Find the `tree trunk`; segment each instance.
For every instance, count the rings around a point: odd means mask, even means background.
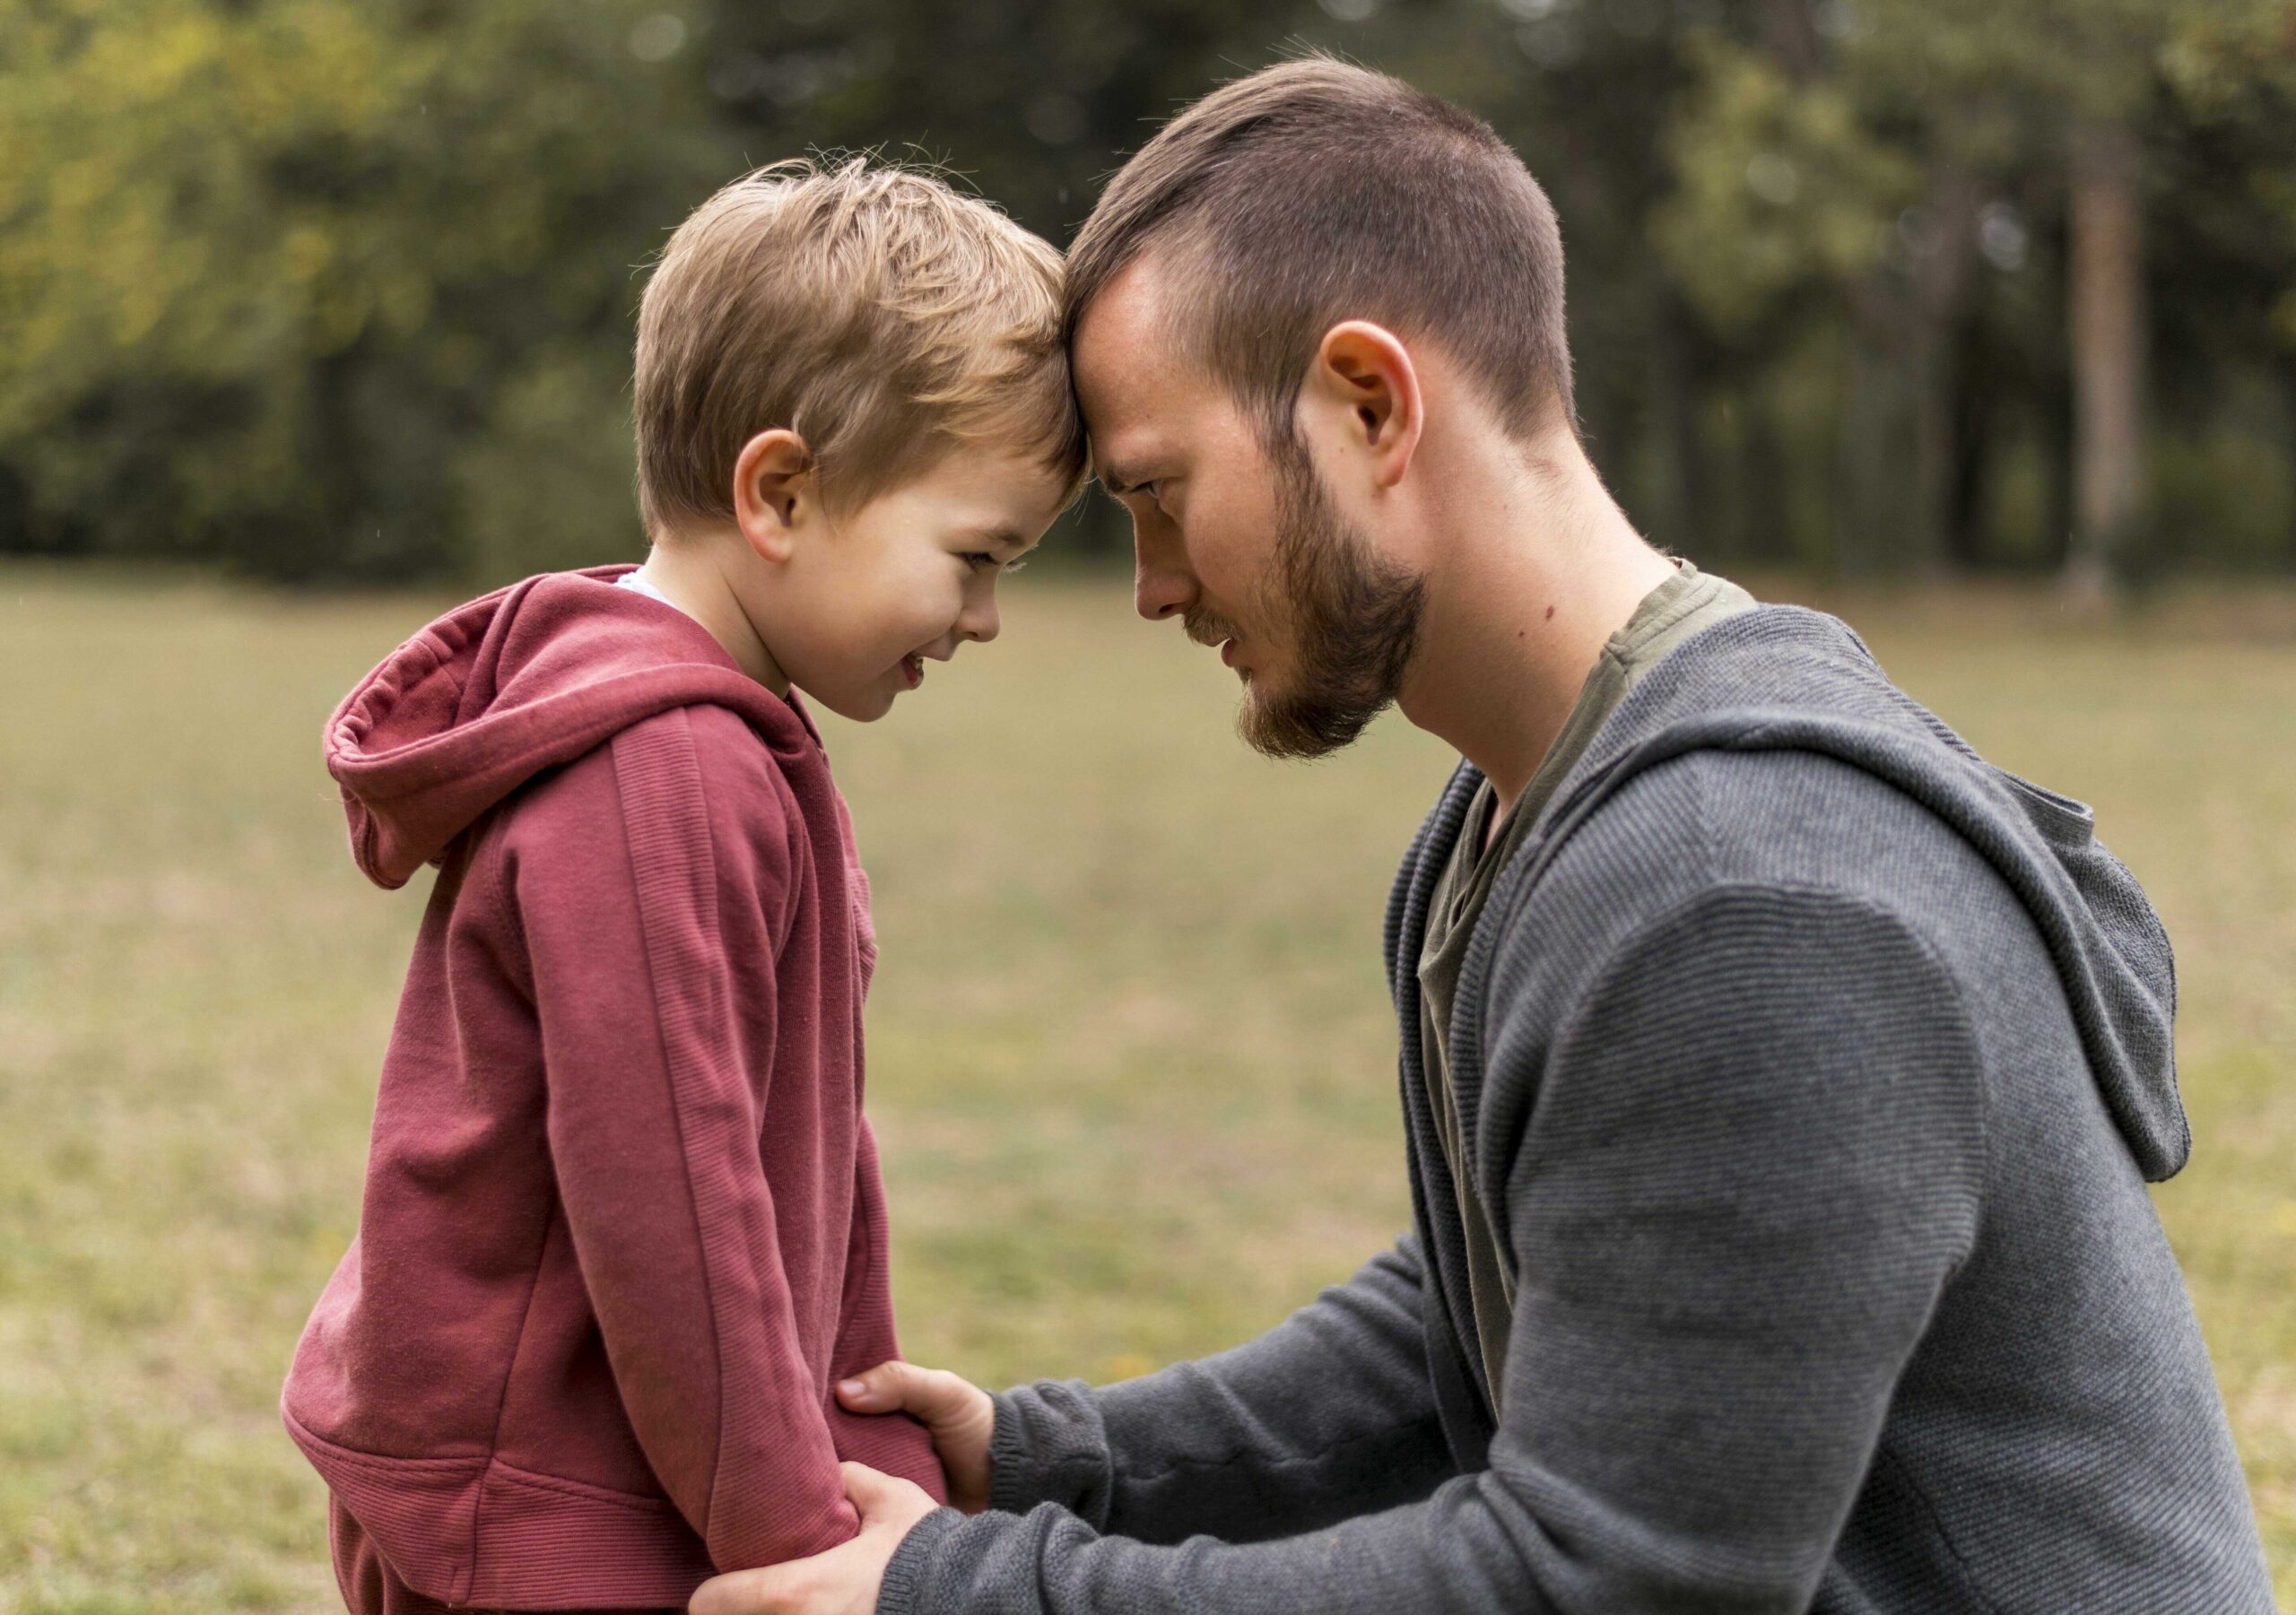
[[[1655,474],[1658,542],[1670,550],[1690,551],[1718,564],[1735,558],[1732,538],[1710,521],[1700,409],[1702,402],[1701,377],[1693,347],[1697,334],[1671,290],[1653,276],[1648,346],[1650,404],[1646,428]]]
[[[2292,430],[2292,446],[2296,447],[2296,361],[2283,355],[2275,367],[2282,390],[2285,422]],[[2292,575],[2296,575],[2296,507],[2292,507],[2289,524],[2285,531],[2286,552],[2282,558],[2283,567]]]
[[[1903,297],[1886,268],[1876,268],[1852,287],[1848,378],[1838,439],[1840,469],[1836,509],[1835,568],[1844,577],[1861,580],[1898,569],[1905,552],[1909,497],[1907,456],[1901,451],[1909,435],[1904,331],[1908,316]]]
[[[2131,542],[2143,517],[2149,490],[2144,461],[2144,403],[2146,382],[2143,222],[2139,193],[2140,155],[2135,137],[2125,126],[2105,125],[2081,131],[2073,153],[2067,281],[2074,403],[2074,523],[2063,582],[2069,596],[2093,603],[2108,596],[2125,578]]]
[[[1743,505],[1748,524],[1743,552],[1749,564],[1761,569],[1787,569],[1803,561],[1795,519],[1792,471],[1784,438],[1778,427],[1771,389],[1750,387],[1741,392],[1739,406],[1743,415],[1739,443]]]
[[[1968,173],[1949,164],[1934,175],[1927,204],[1932,226],[1915,257],[1911,276],[1914,315],[1907,338],[1914,401],[1912,501],[1904,562],[1919,574],[1933,575],[1944,569],[1953,554],[1961,378],[1957,363],[1960,330],[1975,261],[1979,193]]]
[[[1952,428],[1953,455],[1949,519],[1945,535],[1948,561],[1955,571],[1966,575],[1985,570],[1994,560],[1987,502],[1996,459],[1994,438],[2000,413],[1995,384],[1971,359],[1972,346],[1957,342],[1956,374],[1960,378]]]

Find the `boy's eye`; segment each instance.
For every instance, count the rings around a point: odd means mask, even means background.
[[[995,570],[998,563],[995,556],[986,552],[965,552],[960,558],[975,572],[986,569]]]

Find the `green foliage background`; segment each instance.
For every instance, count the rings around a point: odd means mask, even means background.
[[[1647,531],[1709,560],[1859,572],[2051,568],[2063,557],[2070,499],[2065,249],[2067,150],[2085,127],[2133,127],[2144,156],[2153,497],[2132,569],[2296,567],[2296,13],[2282,0],[1326,0],[1237,8],[1210,0],[0,0],[0,551],[196,558],[288,581],[482,580],[635,552],[624,389],[640,268],[691,205],[745,167],[808,150],[872,147],[944,161],[1051,239],[1065,240],[1108,171],[1178,103],[1291,48],[1333,48],[1466,102],[1494,121],[1554,193],[1567,231],[1581,399],[1596,458]],[[1920,447],[1924,399],[1951,418],[1944,448]],[[1122,542],[1088,517],[1080,543]]]

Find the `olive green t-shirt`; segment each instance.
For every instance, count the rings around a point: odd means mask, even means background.
[[[1579,698],[1518,802],[1486,849],[1496,793],[1485,779],[1470,803],[1453,852],[1431,894],[1418,972],[1422,998],[1422,1057],[1441,1147],[1454,1182],[1468,1252],[1471,1296],[1479,1342],[1495,1410],[1510,1329],[1515,1281],[1503,1264],[1470,1164],[1463,1159],[1462,1132],[1448,1064],[1448,1035],[1457,980],[1474,925],[1499,877],[1561,781],[1584,754],[1597,731],[1639,679],[1677,647],[1713,622],[1753,608],[1756,602],[1739,586],[1679,560],[1677,574],[1648,595],[1625,627],[1608,640],[1584,683]]]

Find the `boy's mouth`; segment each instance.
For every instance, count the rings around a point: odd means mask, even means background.
[[[920,653],[912,653],[904,656],[900,664],[906,689],[914,690],[920,686],[924,677],[923,657]]]

